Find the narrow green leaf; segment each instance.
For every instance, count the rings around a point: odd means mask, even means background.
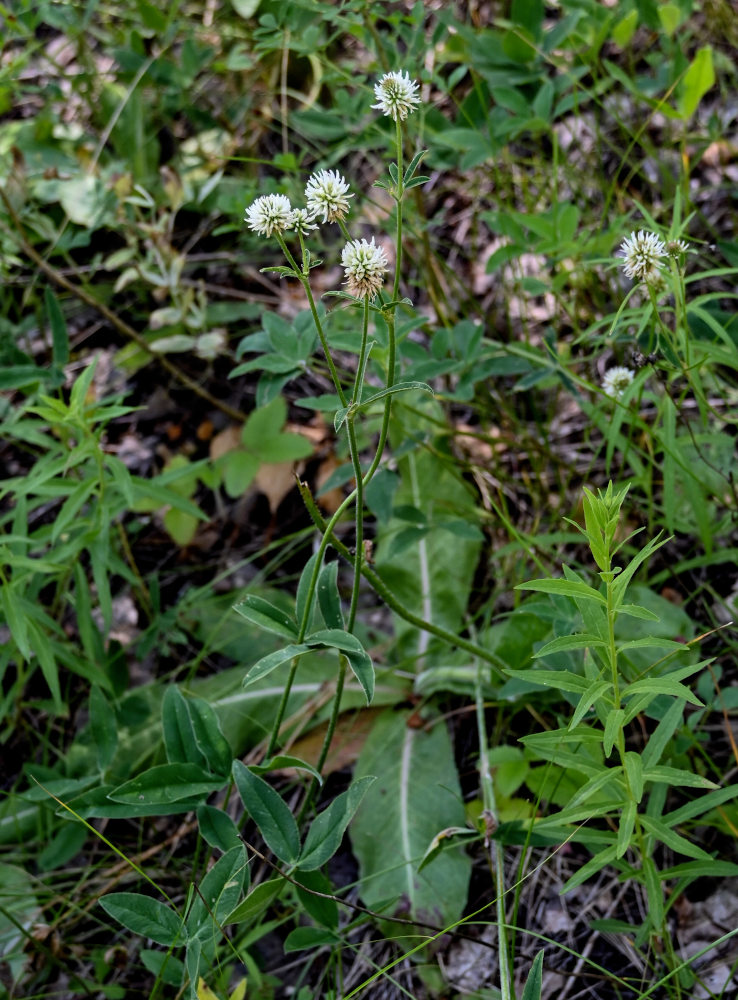
[[[267,761],[263,761],[261,765],[250,765],[250,770],[255,774],[260,775],[278,770],[293,769],[302,770],[307,772],[321,784],[323,780],[320,774],[313,766],[299,758],[294,756],[283,754],[279,754]]]
[[[637,605],[630,604],[626,605],[624,604],[619,606],[617,613],[643,620],[652,621],[660,621],[659,616],[647,608]]]
[[[604,731],[603,746],[605,756],[609,757],[624,722],[625,713],[623,709],[611,709],[608,713],[606,718]]]
[[[644,770],[644,780],[659,783],[664,783],[674,787],[692,787],[706,789],[718,789],[718,785],[706,778],[693,772],[683,769],[660,765],[656,765]]]
[[[596,704],[605,693],[611,690],[612,686],[609,681],[601,681],[599,680],[592,683],[582,695],[578,704],[572,716],[570,727],[573,728],[579,724],[592,706]]]
[[[170,764],[194,764],[200,767],[204,765],[205,759],[197,745],[191,717],[187,705],[187,701],[176,685],[169,685],[166,689],[162,701],[161,718],[167,759]]]
[[[293,619],[286,613],[258,595],[247,595],[242,602],[235,605],[233,609],[249,622],[283,638],[290,639],[297,638],[298,632],[297,627]]]
[[[659,761],[669,741],[682,721],[685,703],[681,700],[676,700],[670,706],[649,738],[641,756],[644,769],[653,768]]]
[[[98,766],[101,772],[107,768],[113,759],[117,746],[118,734],[116,714],[99,685],[93,685],[90,691],[89,707],[90,725],[92,736],[96,751]]]
[[[631,792],[637,804],[641,801],[643,794],[643,789],[644,783],[642,763],[640,753],[633,751],[627,751],[624,756],[624,766]]]
[[[537,954],[532,965],[525,984],[521,1000],[541,1000],[542,986],[542,972],[543,960],[545,952],[542,948]]]
[[[547,593],[557,594],[586,600],[590,600],[606,606],[606,601],[602,594],[583,582],[571,581],[558,578],[554,579],[540,579],[517,585],[515,590],[530,590]]]
[[[651,677],[635,682],[627,687],[622,693],[623,700],[632,698],[639,694],[650,695],[666,694],[687,701],[700,707],[704,707],[703,703],[684,685],[667,677],[659,678]]]
[[[247,686],[261,679],[283,664],[310,651],[311,646],[304,644],[289,645],[263,657],[252,666],[244,677],[243,686]]]
[[[317,631],[305,639],[305,643],[311,646],[320,645],[341,650],[346,656],[353,672],[363,689],[367,700],[367,704],[371,703],[374,693],[375,679],[373,665],[371,659],[356,636],[352,634],[339,629],[326,629]]]
[[[549,654],[585,648],[592,646],[601,647],[607,647],[607,642],[596,635],[580,633],[567,636],[561,636],[547,643],[533,654],[533,658],[538,658]]]
[[[628,801],[620,816],[618,829],[616,858],[621,858],[627,851],[631,843],[637,809],[636,803],[632,801]]]
[[[306,610],[310,612],[307,621],[308,628],[312,621],[315,604],[315,593],[310,591],[310,587],[316,563],[321,553],[315,552],[307,561],[302,571],[298,585],[296,600],[296,621],[301,624],[305,616]]]
[[[617,858],[617,844],[607,847],[598,853],[581,867],[564,885],[559,891],[559,895],[564,895],[577,886],[582,884]]]
[[[408,381],[406,382],[399,382],[388,388],[386,388],[362,400],[361,404],[356,405],[356,411],[362,411],[372,404],[377,402],[387,397],[399,393],[414,390],[419,390],[427,392],[434,396],[434,391],[430,386],[423,382],[415,381]]]
[[[699,816],[738,796],[738,783],[734,783],[729,786],[712,791],[686,804],[663,817],[663,821],[670,826],[680,825],[684,822]]]
[[[322,812],[314,820],[308,832],[298,866],[300,871],[311,871],[319,868],[334,855],[340,846],[343,835],[366,793],[375,780],[374,776],[366,776],[352,783],[348,790],[340,795]]]
[[[640,818],[642,824],[646,831],[670,848],[676,852],[697,860],[711,860],[711,856],[696,844],[679,835],[668,823],[668,816],[661,820],[643,813]]]
[[[226,778],[230,773],[233,753],[229,744],[223,734],[218,717],[212,707],[202,699],[194,697],[186,698],[186,704],[190,717],[197,747],[204,758],[211,772],[215,775]]]
[[[338,561],[334,560],[322,567],[318,582],[317,593],[320,610],[326,625],[330,629],[344,630],[344,621],[337,583]]]
[[[428,150],[419,150],[413,157],[404,174],[404,178],[403,178],[405,186],[406,186],[408,182],[413,176],[421,161],[428,152]]]
[[[69,361],[70,352],[67,326],[59,303],[51,288],[47,286],[44,292],[44,299],[52,335],[52,352],[54,367],[63,368]]]
[[[652,859],[648,856],[642,858],[642,869],[644,882],[646,889],[650,922],[656,928],[663,927],[664,915],[663,890],[659,880],[659,872]]]
[[[100,898],[99,903],[108,914],[133,933],[145,938],[149,938],[166,947],[183,944],[186,939],[186,933],[179,915],[163,903],[150,897],[130,892],[110,893]]]
[[[578,675],[566,671],[536,670],[530,669],[528,670],[509,670],[510,676],[535,684],[581,695],[588,689],[589,683],[587,679]]]
[[[262,836],[272,852],[282,861],[288,864],[294,864],[300,853],[300,840],[296,822],[288,806],[277,792],[261,778],[254,774],[238,760],[234,760],[232,773],[238,790],[245,807],[258,827]]]
[[[331,946],[341,943],[341,937],[329,929],[320,927],[308,926],[296,928],[289,933],[284,943],[284,952],[289,953],[304,950],[312,950],[327,945]]]

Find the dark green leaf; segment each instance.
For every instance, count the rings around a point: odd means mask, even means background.
[[[344,630],[344,622],[337,582],[338,566],[338,561],[334,560],[322,567],[318,581],[317,592],[320,609],[325,623],[329,629]]]
[[[340,846],[343,835],[368,789],[375,779],[371,776],[366,776],[353,783],[348,790],[340,795],[322,812],[314,820],[308,832],[298,866],[301,871],[311,871],[319,868],[334,855]]]
[[[218,933],[218,926],[234,909],[241,894],[248,868],[245,847],[241,843],[223,855],[204,877],[195,896],[187,921],[188,936],[211,936]]]
[[[226,812],[209,805],[201,805],[197,811],[197,817],[199,829],[203,838],[208,844],[224,853],[240,845],[241,841],[237,827],[233,820]]]
[[[166,947],[185,943],[186,933],[179,915],[169,907],[155,899],[135,893],[120,892],[108,894],[100,899],[100,904],[107,913],[130,931],[145,938],[149,938]]]
[[[283,664],[310,651],[311,647],[303,643],[289,645],[263,657],[250,668],[243,680],[244,687],[261,679]]]
[[[253,773],[237,759],[233,763],[233,776],[238,790],[245,807],[259,829],[262,836],[269,847],[280,860],[288,864],[296,863],[300,853],[300,840],[296,822],[288,806],[276,791],[262,779]]]
[[[252,624],[256,625],[283,638],[290,639],[297,639],[298,632],[296,624],[290,616],[263,598],[256,595],[247,595],[242,602],[234,605],[234,610]]]
[[[145,805],[173,803],[199,796],[204,797],[223,787],[224,779],[215,778],[196,764],[174,763],[155,766],[116,788],[107,797],[114,802]]]

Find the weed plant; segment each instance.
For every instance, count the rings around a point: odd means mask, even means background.
[[[727,4],[567,1],[550,8],[520,0],[502,8],[242,0],[196,12],[139,3],[104,11],[42,2],[10,14],[0,89],[2,438],[7,475],[0,486],[3,742],[9,765],[0,815],[0,996],[354,997],[725,997],[735,990],[735,876],[734,616],[737,584],[735,449],[737,243],[729,187],[729,94],[736,75]],[[690,914],[701,902],[724,915],[696,933]],[[257,492],[270,496],[268,522],[258,531]],[[121,608],[133,608],[134,629],[120,626]],[[295,490],[278,484],[296,467]]]

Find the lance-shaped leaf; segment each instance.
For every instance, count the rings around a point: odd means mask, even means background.
[[[301,871],[311,871],[319,868],[334,855],[340,846],[343,835],[349,823],[353,817],[369,787],[376,779],[372,776],[365,776],[352,784],[348,790],[340,795],[322,812],[314,820],[308,832],[298,866]]]
[[[311,646],[317,645],[337,649],[345,654],[353,672],[363,689],[369,705],[373,698],[375,681],[373,664],[371,659],[356,636],[340,629],[325,629],[314,633],[306,638],[305,643]]]
[[[310,651],[311,647],[304,643],[286,646],[263,657],[249,669],[243,681],[244,687],[261,679],[283,664]]]
[[[233,763],[233,776],[244,806],[256,824],[267,845],[280,860],[288,864],[293,864],[300,855],[300,842],[297,824],[288,806],[277,792],[264,780],[253,773],[236,759]]]
[[[234,610],[249,622],[258,626],[283,638],[290,639],[297,638],[298,630],[294,620],[286,613],[258,595],[247,595],[242,602],[234,605]]]
[[[225,779],[214,777],[198,765],[177,763],[160,765],[150,768],[135,778],[124,783],[108,793],[108,798],[115,802],[139,805],[166,804],[201,796],[205,797],[223,786]]]
[[[130,931],[145,938],[149,938],[166,947],[184,943],[186,935],[181,919],[178,914],[162,902],[137,893],[121,892],[108,894],[100,899],[100,904],[107,913]]]

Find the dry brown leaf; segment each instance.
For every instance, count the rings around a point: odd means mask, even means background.
[[[235,425],[230,425],[211,439],[209,451],[211,460],[215,461],[223,455],[239,447],[241,443],[241,428]]]
[[[367,708],[339,716],[331,747],[323,769],[324,775],[339,771],[354,764],[360,753],[377,717],[384,708]],[[289,753],[314,766],[317,764],[328,724],[323,723],[290,746]]]
[[[282,501],[296,485],[295,472],[295,462],[272,463],[261,465],[254,480],[254,484],[258,490],[266,496],[269,502],[270,512],[274,515]]]

